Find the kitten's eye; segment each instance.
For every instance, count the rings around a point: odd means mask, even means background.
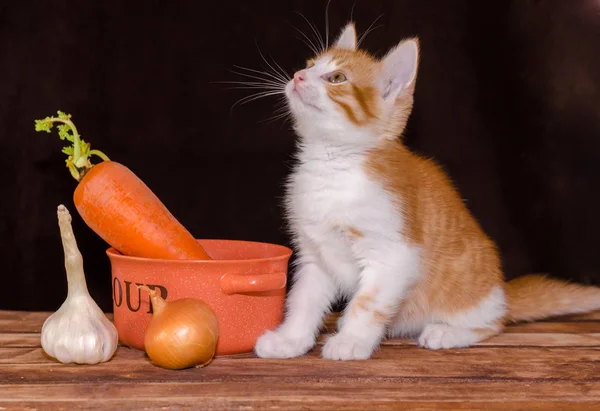
[[[341,72],[334,72],[326,78],[327,81],[331,83],[341,83],[347,80],[346,76]]]

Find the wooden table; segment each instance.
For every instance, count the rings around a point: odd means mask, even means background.
[[[151,365],[143,353],[122,347],[110,362],[93,366],[61,365],[45,355],[40,347],[40,329],[48,313],[33,313],[0,311],[0,409],[171,409],[276,409],[313,410],[446,409],[572,409],[577,410],[600,409],[600,314],[565,317],[551,321],[510,327],[505,333],[469,349],[434,351],[419,348],[411,341],[387,340],[380,351],[369,361],[334,362],[321,359],[319,355],[323,339],[315,350],[305,357],[292,360],[263,360],[249,355],[233,358],[218,358],[206,368],[170,371]],[[333,330],[333,319],[329,319],[324,328]]]

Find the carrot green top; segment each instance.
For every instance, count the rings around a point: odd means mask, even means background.
[[[81,138],[74,124],[70,119],[71,115],[57,110],[58,117],[48,117],[39,120],[35,120],[35,131],[45,131],[50,133],[54,123],[63,123],[57,126],[59,136],[61,140],[66,140],[72,143],[72,145],[64,147],[62,152],[68,155],[66,164],[72,176],[78,181],[82,179],[86,172],[94,166],[90,160],[90,156],[95,155],[106,161],[110,160],[105,154],[98,150],[91,150],[90,145]]]

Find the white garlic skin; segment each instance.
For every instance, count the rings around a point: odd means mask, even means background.
[[[105,315],[88,293],[78,293],[74,295],[69,295],[60,308],[45,320],[41,333],[41,345],[45,352],[52,357],[63,363],[94,364],[110,360],[117,349],[118,341],[118,334],[114,325]]]

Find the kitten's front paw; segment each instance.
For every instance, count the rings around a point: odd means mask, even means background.
[[[259,337],[255,346],[255,352],[258,357],[265,358],[294,358],[305,354],[314,346],[315,342],[311,336],[299,337],[290,337],[279,331],[266,331],[263,335]]]
[[[323,358],[333,360],[365,360],[370,358],[375,348],[376,348],[370,341],[353,336],[345,335],[340,333],[330,337],[328,339],[323,347],[322,354]]]

